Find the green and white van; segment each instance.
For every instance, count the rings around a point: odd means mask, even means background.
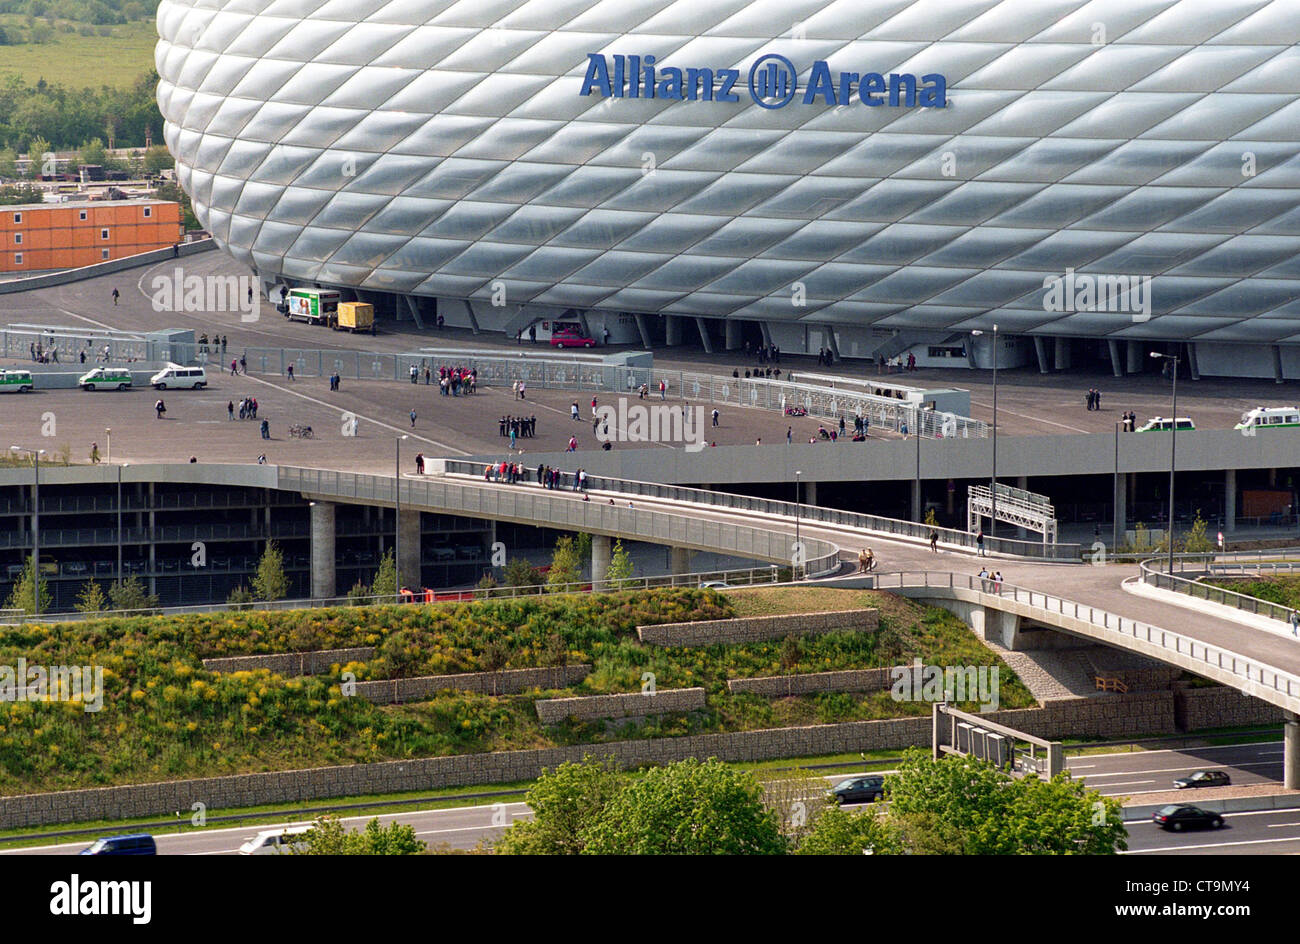
[[[1137,428],[1135,432],[1168,431],[1173,427],[1170,419],[1162,417],[1153,417],[1143,425]],[[1177,431],[1194,431],[1196,427],[1190,417],[1177,417]]]
[[[101,367],[93,369],[79,378],[79,386],[86,391],[113,389],[120,390],[132,388],[132,375],[129,369],[122,367]]]
[[[30,371],[22,370],[0,370],[0,393],[15,392],[19,393],[30,392],[33,388],[33,379]]]
[[[1300,410],[1296,407],[1257,407],[1243,414],[1241,422],[1236,425],[1234,429],[1241,430],[1263,428],[1300,427]]]

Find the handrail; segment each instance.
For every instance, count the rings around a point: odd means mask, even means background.
[[[1245,594],[1160,570],[1161,565],[1168,566],[1168,561],[1162,557],[1140,561],[1140,580],[1147,585],[1230,607],[1284,623],[1288,623],[1297,610]],[[1177,563],[1182,565],[1179,570],[1186,570],[1186,565],[1198,557],[1205,565],[1205,572],[1213,573],[1216,555],[1182,555]]]
[[[706,504],[736,510],[790,518],[797,514],[802,520],[875,532],[883,536],[899,536],[927,542],[931,532],[937,532],[941,543],[977,550],[977,536],[965,531],[818,506],[701,489],[588,474],[588,489]],[[1044,545],[1038,542],[992,537],[985,535],[985,548],[990,551],[1031,559],[1080,562],[1083,546],[1076,544]],[[447,473],[483,480],[485,463],[467,459],[445,459],[444,468]]]
[[[1242,683],[1240,687],[1254,695],[1260,686],[1298,701],[1292,705],[1300,706],[1300,676],[1247,658],[1229,650],[1171,631],[1117,615],[1088,604],[1082,604],[1040,591],[1004,584],[996,589],[991,579],[966,574],[921,572],[915,576],[903,571],[878,575],[874,588],[883,590],[895,585],[900,590],[911,588],[965,588],[985,595],[1011,599],[1047,613],[1055,613],[1084,622],[1106,634],[1113,634],[1150,645],[1183,658],[1169,660],[1176,664],[1203,666],[1229,674]]]

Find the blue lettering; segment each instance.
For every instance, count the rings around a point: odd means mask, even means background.
[[[714,70],[689,68],[686,72],[686,85],[685,96],[690,100],[697,100],[701,98],[708,101],[712,101],[714,96]]]
[[[886,87],[885,80],[882,74],[876,73],[867,73],[862,76],[859,87],[859,95],[861,102],[865,105],[872,107],[883,105],[884,101],[873,97],[873,96],[884,92]]]
[[[826,105],[837,105],[836,90],[828,65],[825,61],[819,60],[814,62],[811,70],[807,89],[803,99],[803,104],[807,105],[813,103],[816,97],[823,96]]]
[[[683,91],[681,70],[673,67],[667,67],[660,71],[660,77],[657,84],[656,94],[659,99],[670,99],[683,100],[685,96]],[[712,91],[711,82],[708,89],[710,98]]]
[[[580,91],[581,95],[588,96],[592,94],[593,89],[598,90],[605,97],[611,97],[612,93],[607,62],[604,55],[588,54],[589,62],[586,74]]]
[[[922,76],[922,80],[926,83],[926,87],[920,92],[919,103],[922,107],[933,107],[942,108],[946,107],[946,78],[941,74],[928,74]]]
[[[908,108],[916,106],[916,76],[909,74],[891,74],[889,78],[889,103],[893,108],[900,105],[900,88],[903,93],[903,101]]]
[[[740,97],[731,91],[740,78],[740,70],[725,69],[718,71],[718,76],[722,79],[723,83],[717,95],[717,100],[727,102],[738,102]]]

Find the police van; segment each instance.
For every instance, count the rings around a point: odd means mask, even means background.
[[[93,369],[80,377],[78,383],[82,390],[89,391],[94,391],[98,389],[109,389],[124,390],[132,387],[132,375],[129,369],[121,367],[100,367]]]
[[[1174,426],[1169,418],[1153,417],[1143,425],[1137,428],[1135,432],[1168,431]],[[1177,417],[1177,431],[1195,431],[1195,425],[1190,417]]]
[[[1242,415],[1241,422],[1236,425],[1234,429],[1243,430],[1263,428],[1300,427],[1300,408],[1294,407],[1256,407]]]
[[[20,393],[29,392],[33,389],[33,381],[31,372],[26,370],[0,370],[0,393],[16,392]]]
[[[207,383],[206,370],[201,366],[189,367],[173,364],[169,364],[150,378],[150,382],[155,389],[163,390],[169,387],[176,388],[202,389]]]

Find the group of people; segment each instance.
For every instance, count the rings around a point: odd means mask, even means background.
[[[887,358],[881,358],[877,363],[879,373],[883,371],[890,374],[902,371],[913,372],[917,371],[917,363],[914,353],[909,353],[904,361],[901,355],[897,355]]]
[[[200,352],[205,353],[219,353],[224,354],[227,349],[227,337],[223,335],[219,336],[214,335],[210,341],[207,333],[202,333],[198,340],[198,347]]]
[[[240,400],[238,407],[238,419],[243,420],[250,419],[257,420],[258,403],[255,397],[246,397]],[[233,400],[228,402],[228,419],[235,420],[236,406]]]
[[[1092,388],[1087,391],[1086,397],[1087,411],[1100,411],[1100,404],[1101,392],[1096,388]]]
[[[247,368],[246,355],[242,355],[237,359],[232,359],[230,366],[231,375],[235,376],[242,372],[247,375]]]
[[[562,489],[569,486],[569,473],[541,463],[532,474],[527,467],[520,463],[504,460],[498,463],[487,465],[484,469],[484,480],[512,484],[528,482],[530,475],[535,474],[535,480],[541,487],[551,489]],[[587,486],[587,474],[584,469],[578,469],[572,476],[571,490],[576,491],[585,491]]]
[[[758,364],[779,363],[780,349],[775,343],[767,345],[759,344],[753,353],[756,355]],[[749,343],[745,342],[744,347],[744,351],[747,356],[752,352]]]
[[[982,588],[984,592],[992,592],[1000,594],[1002,586],[1003,578],[1000,571],[991,573],[988,569],[982,567],[978,575],[981,580]]]
[[[513,448],[515,439],[522,438],[535,438],[536,422],[536,416],[518,417],[506,415],[499,419],[499,436],[504,437],[510,437]]]
[[[868,548],[863,548],[858,555],[859,573],[866,573],[874,570],[876,566],[876,562],[873,551]]]
[[[744,378],[749,379],[752,377],[756,379],[779,379],[781,372],[780,368],[764,367],[761,368],[757,367],[752,370],[748,369],[744,370]],[[739,369],[733,369],[732,375],[734,379],[740,379],[741,375]]]
[[[825,348],[819,348],[817,362],[819,366],[832,366],[834,363],[834,355],[831,349]]]
[[[1122,431],[1127,432],[1134,432],[1136,429],[1136,423],[1137,417],[1135,412],[1131,411],[1126,411],[1121,414]]]

